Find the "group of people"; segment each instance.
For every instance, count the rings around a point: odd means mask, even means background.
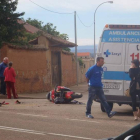
[[[97,63],[88,69],[88,70],[85,75],[87,80],[87,83],[89,87],[88,90],[89,90],[89,94],[87,103],[86,112],[86,116],[89,118],[94,118],[91,114],[91,108],[93,100],[95,95],[100,99],[101,103],[103,106],[109,118],[113,117],[116,113],[115,111],[111,111],[111,108],[107,102],[105,97],[103,89],[103,85],[101,81],[101,77],[102,77],[103,70],[102,66],[104,65],[104,58],[102,57],[98,57],[96,61]],[[140,70],[139,66],[140,64],[139,60],[136,59],[132,61],[131,64],[129,71],[129,75],[131,79],[130,86],[130,95],[132,102],[132,106],[134,118],[134,120],[138,120],[138,116],[140,119],[140,103],[139,101],[139,106],[138,110],[137,107],[136,96],[138,95],[140,101]]]
[[[109,118],[113,117],[116,113],[115,111],[111,111],[111,108],[107,102],[105,97],[103,89],[103,85],[101,81],[102,73],[103,75],[103,70],[102,66],[104,65],[104,58],[102,57],[98,57],[96,61],[97,63],[88,69],[88,70],[85,75],[87,80],[88,87],[89,93],[86,110],[86,116],[89,118],[94,118],[91,114],[91,108],[95,94],[99,98]],[[17,96],[15,89],[15,78],[16,76],[15,71],[12,67],[12,62],[9,62],[8,64],[8,59],[6,56],[1,64],[0,62],[0,79],[1,85],[0,90],[0,94],[6,95],[6,88],[7,90],[7,98],[10,99],[11,99],[11,91],[12,89],[13,96],[16,100]],[[138,95],[140,101],[140,71],[139,64],[140,64],[139,60],[136,59],[132,61],[131,64],[129,71],[129,75],[131,79],[130,86],[130,94],[132,101],[132,107],[134,116],[134,120],[138,120],[138,116],[140,119],[140,104],[139,102],[139,107],[137,111],[137,107],[136,96]]]
[[[14,63],[10,62],[8,64],[8,57],[6,57],[4,58],[2,63],[0,63],[0,80],[1,84],[0,89],[0,94],[6,95],[6,89],[7,91],[7,98],[10,99],[11,99],[11,91],[12,89],[13,96],[16,100],[17,96],[15,89],[15,78],[16,76],[15,71],[12,67],[12,64]]]

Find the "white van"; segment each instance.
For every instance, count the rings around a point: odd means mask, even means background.
[[[103,74],[102,81],[104,86],[103,88],[107,101],[113,109],[113,103],[117,103],[120,105],[125,104],[132,105],[131,98],[125,96],[124,91],[129,88],[130,80],[128,73],[131,63],[132,60],[140,58],[140,25],[106,25],[101,36],[97,52],[96,57],[100,56],[104,57],[105,63],[103,67],[104,72]],[[101,104],[101,109],[103,112],[105,111]],[[96,101],[99,102],[99,100],[96,96]]]

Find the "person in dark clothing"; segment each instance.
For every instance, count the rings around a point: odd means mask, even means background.
[[[97,59],[97,63],[88,69],[88,70],[85,75],[86,77],[89,88],[88,91],[89,89],[89,94],[87,103],[86,112],[86,116],[89,118],[94,118],[91,114],[91,108],[93,100],[95,95],[100,99],[101,103],[104,107],[107,114],[109,118],[113,117],[116,113],[115,111],[111,111],[111,109],[109,105],[106,100],[103,90],[103,85],[101,81],[102,73],[103,73],[103,69],[102,67],[104,63],[104,58],[102,57],[98,57]]]
[[[3,74],[4,74],[4,71],[7,66],[8,68],[8,59],[6,56],[3,60],[3,61],[0,65],[0,79],[1,83],[0,92],[1,94],[6,95],[6,84],[4,80],[5,78]]]
[[[136,59],[132,61],[131,64],[129,71],[129,75],[131,79],[130,86],[130,94],[132,102],[132,106],[134,118],[134,120],[138,120],[138,117],[140,117],[140,105],[139,103],[139,107],[137,112],[136,103],[137,105],[136,100],[136,95],[138,95],[140,101],[140,71],[139,64],[139,60]]]

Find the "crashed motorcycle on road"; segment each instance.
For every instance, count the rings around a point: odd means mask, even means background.
[[[47,92],[46,98],[50,101],[56,104],[70,103],[71,101],[77,98],[81,98],[83,95],[81,93],[77,93],[73,91],[66,87],[62,86],[56,86],[55,88],[48,93]]]

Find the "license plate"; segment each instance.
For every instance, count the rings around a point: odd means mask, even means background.
[[[103,86],[104,89],[120,89],[120,84],[107,83],[104,83]]]

